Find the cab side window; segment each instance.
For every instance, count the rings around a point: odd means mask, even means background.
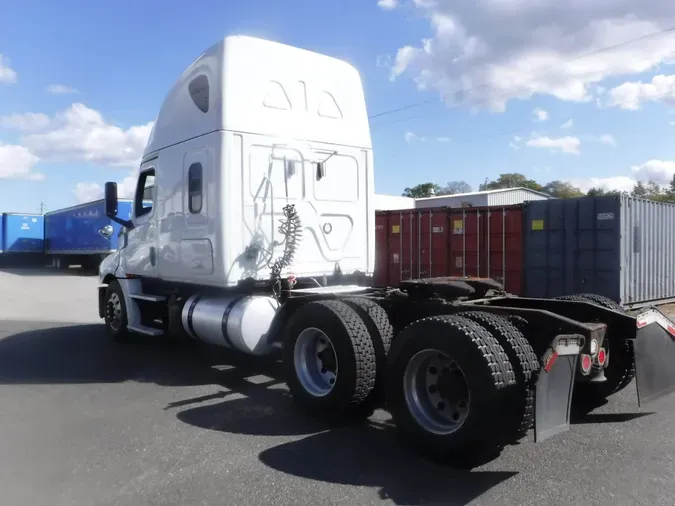
[[[155,185],[155,169],[149,169],[142,172],[139,177],[134,202],[135,217],[140,217],[149,213],[152,211],[154,201]]]
[[[188,170],[188,202],[189,212],[192,214],[198,214],[202,212],[203,198],[203,174],[202,163],[196,162],[191,164]]]

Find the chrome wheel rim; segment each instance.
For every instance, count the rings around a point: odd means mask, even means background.
[[[465,375],[455,360],[437,350],[426,349],[416,353],[409,362],[404,373],[403,385],[406,404],[410,413],[418,424],[427,431],[435,434],[444,435],[452,434],[462,426],[468,417],[470,409],[470,398],[468,385]]]
[[[109,326],[112,330],[117,331],[120,329],[122,320],[122,309],[121,300],[118,294],[113,292],[109,297],[107,303],[106,308],[106,312]]]
[[[297,378],[306,392],[315,397],[324,397],[331,392],[337,380],[338,368],[337,357],[332,342],[323,331],[312,327],[302,331],[296,341],[294,348],[294,363]]]

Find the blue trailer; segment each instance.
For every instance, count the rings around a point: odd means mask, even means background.
[[[0,254],[3,264],[30,264],[43,261],[44,235],[44,224],[42,215],[29,213],[3,213],[0,217]]]
[[[119,235],[121,226],[106,217],[104,199],[94,201],[46,213],[44,222],[45,238],[45,252],[48,262],[54,267],[61,269],[66,269],[72,265],[79,265],[86,269],[97,269],[102,259],[117,249]],[[131,217],[132,200],[119,200],[119,215],[127,220]],[[99,232],[107,227],[112,227],[113,231],[108,238]]]

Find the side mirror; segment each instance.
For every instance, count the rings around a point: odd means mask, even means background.
[[[119,218],[118,216],[118,201],[117,184],[114,182],[106,182],[105,185],[104,195],[105,203],[105,215],[115,222],[129,229],[134,229],[132,221]],[[103,227],[99,233],[105,237],[109,237],[102,232],[107,229],[107,227]],[[113,233],[112,227],[109,235]]]
[[[110,218],[116,217],[118,213],[118,199],[117,184],[114,182],[105,182],[105,211],[106,215]]]

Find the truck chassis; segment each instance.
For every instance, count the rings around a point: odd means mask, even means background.
[[[674,391],[675,375],[669,366],[675,354],[675,325],[656,308],[647,308],[638,316],[629,315],[614,302],[592,293],[549,299],[524,298],[509,295],[493,280],[469,278],[434,278],[404,281],[399,288],[376,289],[360,286],[294,286],[293,279],[272,289],[278,304],[269,326],[261,331],[266,337],[265,346],[248,349],[249,354],[263,355],[281,347],[286,380],[295,403],[310,415],[335,418],[345,416],[369,417],[378,406],[388,409],[401,433],[425,454],[433,459],[465,464],[489,455],[534,429],[534,441],[541,441],[569,429],[573,390],[578,400],[596,402],[626,387],[637,373],[638,404],[642,405]],[[99,287],[99,312],[111,337],[119,341],[135,334],[167,334],[175,338],[200,340],[243,351],[247,338],[245,311],[238,304],[269,296],[270,285],[244,281],[237,289],[205,291],[205,287],[169,285],[156,280],[133,277],[121,279],[108,276]]]

